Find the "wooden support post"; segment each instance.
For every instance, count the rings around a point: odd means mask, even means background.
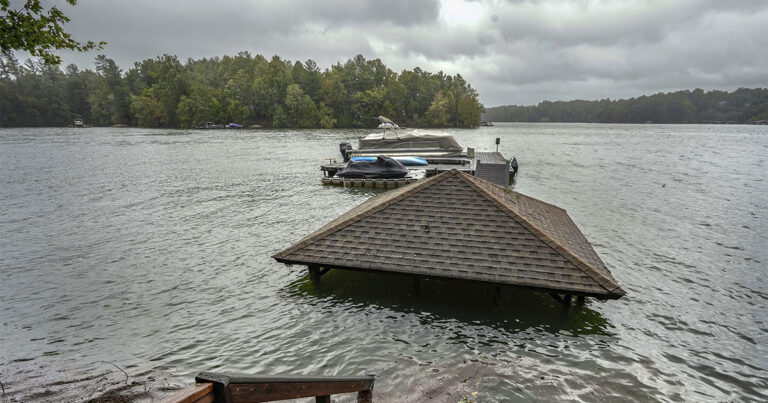
[[[420,294],[420,285],[419,278],[415,276],[413,278],[413,283],[414,295],[417,296]]]
[[[495,307],[500,308],[501,308],[501,289],[499,286],[495,286],[494,288],[493,301]]]
[[[583,295],[579,295],[578,297],[577,295],[577,299],[575,311],[577,313],[581,311],[585,304],[585,296]]]
[[[364,391],[359,391],[357,395],[357,403],[372,403],[373,399],[372,398],[372,391],[370,390],[362,390]]]
[[[310,278],[313,282],[315,282],[319,279],[320,275],[319,273],[321,269],[317,266],[308,266],[308,270]]]
[[[573,298],[572,294],[565,294],[562,297],[556,293],[550,292],[550,296],[558,302],[563,305],[563,307],[567,310],[570,306]],[[583,299],[583,296],[578,297]]]
[[[331,399],[330,395],[326,395],[322,396],[316,396],[315,398],[315,402],[318,403],[331,403]]]

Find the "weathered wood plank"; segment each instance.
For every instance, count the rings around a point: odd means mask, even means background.
[[[195,403],[214,403],[215,399],[215,397],[213,393],[205,395],[204,396],[194,402]]]
[[[162,400],[162,403],[194,403],[213,402],[213,383],[198,383],[200,384],[191,385],[178,391],[172,395]],[[210,400],[205,400],[207,398]]]
[[[247,384],[245,383],[229,384],[229,390],[234,402],[243,403],[293,399],[309,397],[324,396],[334,394],[358,392],[358,391],[371,389],[374,381],[345,381],[341,382],[328,381],[324,382],[256,383]]]

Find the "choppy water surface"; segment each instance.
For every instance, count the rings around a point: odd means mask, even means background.
[[[628,294],[619,301],[589,301],[582,311],[566,313],[547,295],[505,288],[501,309],[494,308],[489,286],[447,281],[425,281],[415,296],[410,280],[396,276],[332,271],[314,285],[300,266],[286,267],[269,257],[373,194],[371,190],[321,186],[318,166],[324,158],[337,157],[337,142],[358,138],[364,131],[187,131],[127,129],[0,129],[0,377],[7,401],[87,399],[124,385],[126,378],[111,362],[127,371],[135,396],[146,400],[171,387],[190,382],[200,370],[310,374],[378,374],[376,390],[381,400],[552,400],[763,400],[768,392],[768,126],[499,124],[495,127],[454,132],[462,145],[492,149],[494,137],[502,137],[501,151],[518,157],[521,167],[515,189],[566,208]]]

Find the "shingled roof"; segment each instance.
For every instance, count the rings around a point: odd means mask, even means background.
[[[595,251],[565,211],[561,208],[456,170],[452,170],[401,188],[371,198],[272,257],[283,263],[346,269],[383,271],[472,280],[532,287],[551,291],[607,298],[620,298],[624,293]]]

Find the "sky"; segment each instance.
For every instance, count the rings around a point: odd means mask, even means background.
[[[622,98],[694,88],[732,90],[742,87],[768,87],[768,0],[569,0],[383,0],[293,0],[79,0],[74,8],[61,1],[55,2],[72,20],[65,28],[78,40],[108,41],[104,50],[85,53],[59,52],[65,64],[74,63],[83,68],[93,68],[93,57],[102,52],[127,70],[134,62],[167,53],[177,55],[181,59],[233,55],[241,51],[302,61],[314,59],[322,69],[360,54],[368,58],[379,58],[395,72],[418,67],[431,72],[462,75],[478,92],[485,107],[511,104],[528,105],[550,100]]]

